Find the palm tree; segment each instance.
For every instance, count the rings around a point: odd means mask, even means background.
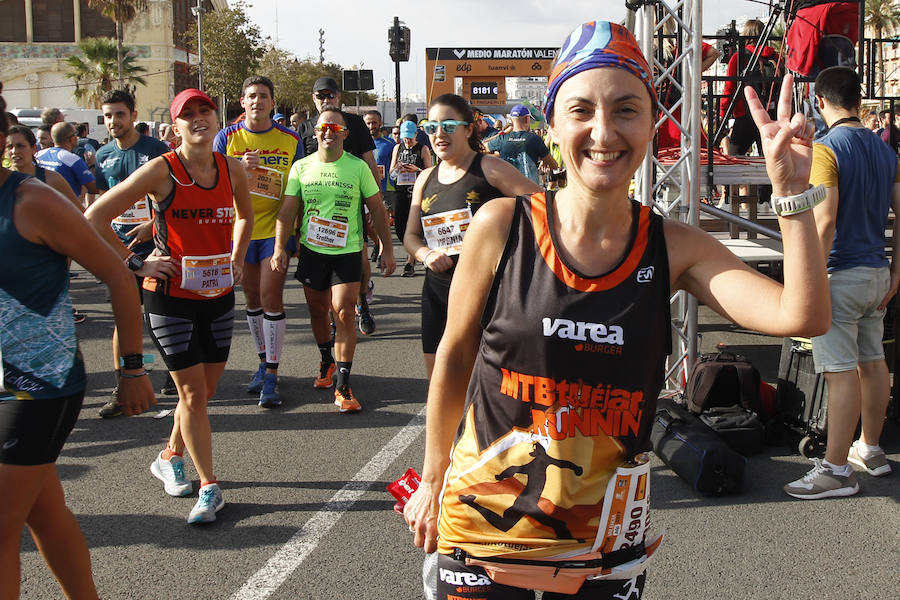
[[[134,56],[130,54],[128,47],[121,47],[112,38],[86,38],[77,43],[82,55],[71,55],[65,60],[69,68],[64,76],[75,80],[76,88],[73,95],[78,102],[85,106],[100,107],[100,100],[105,93],[115,88],[122,89],[134,94],[137,84],[146,85],[146,81],[140,75],[146,72],[145,68],[136,64]],[[122,60],[118,60],[118,51],[124,52]]]
[[[98,9],[104,16],[113,20],[116,26],[116,54],[117,76],[120,86],[123,84],[123,63],[125,56],[123,49],[123,33],[124,25],[134,20],[139,12],[147,8],[147,0],[88,0],[88,5],[92,8]]]
[[[900,8],[894,5],[894,0],[866,0],[865,7],[865,24],[874,30],[876,39],[881,39],[886,31],[893,32],[900,24]],[[884,62],[882,49],[883,43],[879,42],[876,47],[878,66],[878,71],[880,75],[880,95],[884,97],[885,81]]]

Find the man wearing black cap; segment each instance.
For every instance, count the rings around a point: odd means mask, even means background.
[[[362,117],[358,115],[341,111],[349,131],[344,143],[344,151],[364,160],[370,168],[379,186],[381,181],[374,155],[375,143]],[[361,255],[363,270],[359,299],[356,309],[359,316],[359,331],[365,335],[369,335],[375,332],[375,323],[368,306],[367,292],[370,288],[371,267],[368,262],[364,248]],[[341,95],[335,80],[329,77],[321,77],[315,81],[313,89],[313,98],[317,111],[321,112],[325,106],[341,106]],[[318,147],[314,136],[310,139],[304,139],[307,156],[315,153]]]
[[[374,157],[375,145],[362,117],[341,110],[347,123],[349,134],[344,144],[345,151],[367,162],[375,175],[377,181],[377,168]],[[316,80],[313,90],[313,100],[318,111],[327,106],[341,106],[341,95],[335,80],[329,77],[322,77]],[[317,146],[314,135],[310,140],[305,138],[306,148],[306,156],[316,152]]]

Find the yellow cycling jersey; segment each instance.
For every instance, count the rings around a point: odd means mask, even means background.
[[[248,171],[250,190],[254,213],[254,222],[251,240],[271,238],[275,236],[275,225],[283,196],[288,174],[293,163],[303,156],[303,148],[299,136],[295,131],[273,122],[271,127],[264,131],[253,131],[247,128],[245,121],[240,121],[221,130],[216,137],[213,150],[240,159],[245,153],[255,151],[259,152],[259,167]]]

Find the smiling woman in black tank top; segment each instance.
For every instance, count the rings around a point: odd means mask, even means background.
[[[774,335],[820,335],[830,323],[824,256],[810,210],[779,219],[785,250],[784,286],[752,270],[706,232],[662,217],[628,198],[629,183],[655,133],[656,100],[652,74],[633,37],[622,25],[598,21],[581,24],[560,49],[548,86],[546,116],[568,169],[568,186],[557,193],[493,199],[470,222],[450,290],[447,326],[436,354],[427,401],[425,460],[420,485],[403,510],[416,546],[438,554],[437,598],[459,597],[460,581],[478,581],[469,596],[492,600],[534,599],[534,588],[549,591],[544,597],[600,600],[641,597],[644,581],[641,561],[654,550],[656,538],[647,530],[649,503],[649,433],[670,347],[669,292],[683,289],[737,324]],[[768,173],[778,197],[799,194],[808,188],[812,132],[800,115],[791,116],[791,76],[782,87],[778,121],[773,123],[751,89],[747,101],[762,133]],[[629,495],[628,523],[603,518],[603,507],[612,505],[619,468],[645,488]],[[443,253],[413,244],[412,216],[405,242],[435,273],[449,270],[455,263]],[[558,561],[564,557],[586,567],[593,559],[621,567],[577,571]],[[423,208],[429,199],[422,184],[414,201]],[[433,139],[436,152],[447,151],[440,143],[446,133]],[[430,113],[433,120],[461,117]],[[456,165],[462,172],[471,161],[459,160]],[[631,547],[629,557],[613,551]],[[497,186],[483,160],[488,181]]]
[[[497,157],[484,155],[474,124],[474,113],[466,101],[455,94],[446,94],[434,99],[429,109],[429,120],[424,126],[430,137],[432,148],[440,161],[438,166],[427,169],[418,176],[414,188],[403,242],[408,253],[427,267],[422,295],[422,341],[427,373],[430,378],[436,351],[445,327],[450,284],[467,223],[478,209],[493,198],[533,193],[541,189],[510,165]]]

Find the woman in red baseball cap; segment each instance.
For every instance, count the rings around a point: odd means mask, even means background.
[[[211,431],[206,409],[225,367],[231,340],[234,305],[233,285],[239,282],[252,227],[252,211],[246,171],[236,159],[211,151],[218,125],[215,103],[201,90],[187,88],[176,96],[169,109],[180,147],[149,162],[94,203],[85,215],[135,273],[144,276],[143,288],[145,316],[153,340],[177,386],[179,398],[169,441],[150,466],[151,473],[163,482],[166,493],[173,496],[191,495],[192,483],[185,477],[183,451],[188,449],[201,481],[198,500],[187,519],[189,523],[211,522],[225,504],[213,470]],[[143,262],[119,242],[109,227],[110,221],[144,195],[151,196],[154,212],[154,252]]]

